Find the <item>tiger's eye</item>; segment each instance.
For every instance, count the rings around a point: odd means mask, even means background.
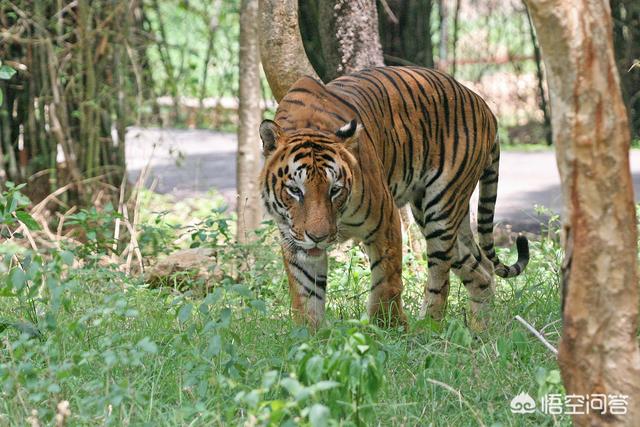
[[[299,200],[300,199],[303,197],[303,193],[302,192],[299,188],[295,187],[286,186],[285,188],[290,195]]]

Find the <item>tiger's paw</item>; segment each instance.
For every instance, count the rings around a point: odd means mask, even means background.
[[[491,320],[491,313],[485,306],[483,310],[474,310],[472,306],[471,314],[468,318],[468,326],[473,332],[477,333],[481,333],[487,330]]]

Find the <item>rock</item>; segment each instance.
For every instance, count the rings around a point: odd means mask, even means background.
[[[218,267],[215,258],[216,252],[210,248],[193,248],[178,251],[171,254],[158,261],[156,264],[148,268],[145,273],[145,280],[151,287],[168,286],[181,290],[185,290],[203,287],[205,291],[214,286],[214,284],[222,278],[222,273]]]

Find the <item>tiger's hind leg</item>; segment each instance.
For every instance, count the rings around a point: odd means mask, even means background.
[[[490,305],[493,299],[495,291],[495,285],[493,275],[493,264],[480,249],[475,240],[470,225],[469,215],[468,212],[461,225],[456,242],[456,250],[455,261],[452,265],[453,271],[461,280],[470,295],[471,323],[472,329],[481,330],[485,329]]]

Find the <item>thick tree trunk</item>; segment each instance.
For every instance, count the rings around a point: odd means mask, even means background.
[[[448,60],[448,37],[449,33],[448,26],[448,14],[447,5],[445,0],[438,0],[439,20],[439,46],[438,44],[439,56],[438,63],[436,68],[446,72]]]
[[[257,175],[260,168],[260,158],[261,154],[258,131],[261,118],[261,109],[260,104],[261,96],[260,87],[258,33],[258,0],[242,0],[240,15],[240,52],[239,65],[240,69],[239,98],[238,156],[237,161],[237,186],[238,190],[237,211],[238,219],[237,240],[242,243],[251,240],[251,233],[259,226],[261,219],[261,207]]]
[[[306,74],[318,78],[305,53],[298,25],[298,0],[259,0],[259,27],[261,60],[269,85],[276,100],[280,101],[294,82]]]
[[[553,132],[565,203],[564,228],[565,261],[563,267],[563,335],[560,345],[559,362],[567,394],[628,395],[628,411],[626,415],[613,415],[610,407],[604,412],[591,409],[590,414],[574,416],[575,425],[640,425],[640,357],[637,334],[638,308],[637,231],[628,152],[630,140],[629,128],[613,53],[611,12],[607,0],[526,0],[538,34],[549,82]]]
[[[334,0],[332,1],[320,1],[319,6],[319,22],[322,29],[320,33],[323,53],[327,69],[327,76],[329,80],[367,67],[384,65],[382,50],[379,37],[378,26],[378,18],[375,0]]]
[[[614,34],[614,45],[619,72],[621,76],[621,84],[623,96],[628,110],[633,138],[640,138],[640,68],[632,68],[635,61],[640,60],[640,2],[636,0],[611,0]]]
[[[539,106],[543,114],[543,122],[546,144],[551,146],[553,142],[551,131],[551,119],[548,106],[547,97],[544,88],[544,78],[542,66],[542,59],[539,44],[535,33],[535,29],[528,10],[526,8],[527,20],[529,27],[529,32],[534,52],[534,56],[536,67],[536,74],[538,86],[539,100]]]
[[[383,48],[385,62],[390,65],[408,65],[413,64],[428,67],[433,67],[433,47],[431,39],[431,22],[432,0],[386,0],[386,3],[379,2],[378,12],[381,43]]]

